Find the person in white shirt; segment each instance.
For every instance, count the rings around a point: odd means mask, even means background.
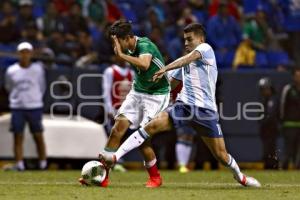
[[[41,63],[33,62],[31,60],[33,53],[33,48],[31,44],[27,42],[22,42],[17,46],[17,50],[19,57],[19,61],[8,68],[5,75],[5,87],[9,94],[9,105],[12,114],[11,121],[11,130],[14,134],[14,156],[17,164],[11,167],[6,167],[7,170],[16,170],[21,171],[25,170],[25,167],[23,159],[23,151],[24,127],[27,122],[36,144],[39,160],[39,169],[46,169],[47,165],[45,144],[43,136],[42,116],[43,112],[43,97],[46,87],[46,83],[44,69]]]

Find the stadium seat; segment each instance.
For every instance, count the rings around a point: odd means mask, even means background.
[[[267,56],[265,52],[258,51],[256,52],[255,65],[258,67],[263,68],[268,67],[268,61]]]
[[[138,22],[137,17],[135,13],[132,9],[130,4],[126,3],[123,3],[118,5],[120,10],[121,10],[122,14],[124,15],[126,19],[132,21],[133,23],[137,23]]]
[[[269,51],[271,52],[267,52],[267,57],[270,67],[277,67],[279,65],[288,65],[290,64],[290,60],[288,54],[286,52],[282,51]]]

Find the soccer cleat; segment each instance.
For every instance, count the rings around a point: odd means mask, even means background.
[[[182,173],[188,173],[190,170],[185,166],[180,166],[179,168],[179,172]]]
[[[102,187],[108,187],[109,183],[109,176],[110,168],[105,167],[106,173],[105,179],[101,182],[99,186]],[[105,166],[103,163],[102,164]]]
[[[100,153],[99,155],[99,159],[102,164],[107,168],[109,169],[110,168],[114,167],[114,166],[116,163],[116,156],[113,154]]]
[[[104,180],[100,183],[100,187],[108,187],[109,183],[109,179],[107,175]]]
[[[148,181],[146,183],[146,187],[149,188],[156,188],[161,186],[162,184],[162,179],[159,175],[159,177],[149,177]]]
[[[79,178],[78,181],[81,185],[83,185],[88,186],[88,185],[83,178]]]
[[[255,178],[247,176],[243,174],[242,177],[242,179],[240,179],[235,176],[234,178],[242,185],[246,187],[261,187],[261,185]]]

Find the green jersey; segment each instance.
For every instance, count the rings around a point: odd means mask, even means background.
[[[170,90],[168,78],[169,77],[165,76],[157,82],[153,82],[151,81],[154,74],[160,69],[165,66],[162,56],[156,45],[149,40],[148,38],[144,37],[141,38],[137,37],[137,41],[135,50],[132,52],[128,51],[127,54],[131,56],[138,57],[143,54],[150,54],[152,55],[152,59],[150,65],[150,66],[146,71],[142,70],[141,70],[133,65],[132,65],[135,71],[135,77],[133,85],[134,90],[138,92],[156,95],[169,93]]]

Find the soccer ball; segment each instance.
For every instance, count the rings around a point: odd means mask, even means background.
[[[106,172],[105,168],[102,163],[101,163],[98,161],[88,161],[83,167],[81,173],[81,175],[85,182],[89,185],[99,185],[102,183],[106,176]]]

